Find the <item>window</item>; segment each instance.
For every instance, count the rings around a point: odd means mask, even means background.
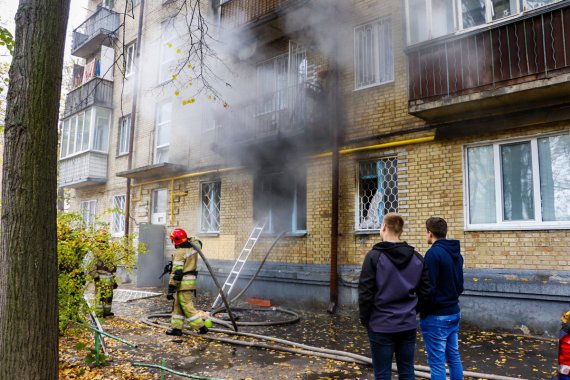
[[[125,77],[128,77],[135,73],[136,42],[134,42],[127,47],[125,53]]]
[[[379,230],[384,215],[390,212],[398,212],[398,193],[397,160],[394,156],[377,160],[359,162],[358,202],[357,230]]]
[[[405,9],[407,21],[407,44],[413,44],[459,31],[487,24],[511,16],[521,15],[523,11],[528,11],[551,4],[560,0],[405,0]]]
[[[123,155],[129,153],[130,134],[131,126],[131,115],[126,115],[119,120],[119,125],[118,148],[118,155]]]
[[[304,174],[285,172],[278,172],[269,174],[258,174],[255,179],[254,188],[254,219],[258,222],[266,219],[266,226],[264,231],[272,233],[289,232],[305,232],[307,228],[306,223],[306,178]]]
[[[126,195],[121,195],[119,196],[114,196],[113,201],[113,206],[112,227],[112,231],[114,235],[120,235],[124,234],[125,230],[125,209]]]
[[[159,189],[152,192],[152,205],[151,222],[152,224],[165,225],[166,223],[166,215],[167,193],[167,189]]]
[[[355,52],[355,89],[361,89],[393,81],[394,79],[394,65],[392,39],[391,22],[387,19],[382,19],[355,28],[355,42],[354,46]]]
[[[89,150],[91,127],[92,109],[74,115],[63,122],[62,135],[62,141],[60,149],[60,157],[62,158]]]
[[[570,227],[570,152],[570,134],[556,135],[515,141],[499,142],[465,148],[467,209],[466,228],[471,229],[503,229],[508,230]]]
[[[220,216],[221,184],[219,180],[215,182],[201,183],[201,202],[202,206],[201,215],[201,232],[206,233],[215,232],[219,232]]]
[[[103,0],[102,5],[104,7],[110,9],[112,9],[114,5],[115,0]]]
[[[174,25],[174,19],[169,19],[161,24],[160,56],[159,83],[161,83],[170,80],[176,68],[176,51],[177,49],[174,45],[176,38],[176,31]]]
[[[156,126],[155,137],[155,150],[154,163],[159,163],[168,162],[169,146],[170,132],[171,120],[172,106],[170,102],[164,102],[157,106]]]
[[[96,209],[97,201],[95,200],[88,200],[86,201],[82,201],[80,205],[80,213],[86,226],[93,228],[95,224],[96,213]]]
[[[109,128],[111,117],[111,111],[107,109],[101,108],[96,108],[95,121],[94,135],[93,140],[93,145],[92,149],[103,152],[108,152]]]

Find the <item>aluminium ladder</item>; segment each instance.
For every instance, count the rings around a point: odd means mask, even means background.
[[[255,226],[239,255],[222,287],[222,291],[227,298],[230,294],[247,260],[259,238],[266,224],[266,219]],[[221,303],[221,296],[219,293],[213,304],[211,309],[218,307]]]

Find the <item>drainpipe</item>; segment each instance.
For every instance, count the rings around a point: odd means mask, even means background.
[[[332,140],[332,185],[331,224],[330,269],[330,296],[329,305],[327,311],[334,314],[338,301],[338,281],[337,277],[338,267],[338,239],[339,201],[339,150],[340,142],[338,101],[338,66],[332,63],[331,84],[328,88],[330,92],[329,107],[334,111],[330,113],[330,124]]]
[[[137,101],[138,97],[140,70],[141,67],[140,62],[140,53],[141,47],[143,26],[144,8],[145,0],[141,0],[139,6],[140,6],[139,19],[135,55],[135,62],[137,62],[136,68],[137,72],[134,77],[132,106],[131,115],[131,121],[129,137],[128,162],[128,170],[132,170],[133,151],[135,126],[136,122]],[[130,218],[131,188],[131,178],[128,177],[126,187],[125,210],[125,237],[130,233]]]

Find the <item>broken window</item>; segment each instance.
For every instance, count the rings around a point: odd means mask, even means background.
[[[202,201],[201,222],[201,232],[206,233],[215,233],[219,232],[220,214],[220,209],[221,193],[220,195],[221,184],[220,181],[201,183],[201,197]]]
[[[259,174],[255,179],[254,190],[254,217],[257,224],[266,218],[266,226],[265,231],[270,233],[291,232],[302,232],[306,231],[306,210],[307,206],[306,193],[306,178],[304,174],[285,172]]]
[[[394,157],[377,160],[360,162],[359,167],[359,189],[358,230],[379,230],[383,216],[388,213],[398,211],[398,191],[397,168],[397,159]]]

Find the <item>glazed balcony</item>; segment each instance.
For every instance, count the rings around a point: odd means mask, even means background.
[[[94,54],[102,45],[108,46],[112,46],[112,42],[120,25],[120,15],[104,7],[99,7],[95,13],[91,16],[77,28],[73,32],[71,52],[72,55],[83,58],[88,58]]]
[[[109,108],[112,108],[113,92],[113,82],[97,77],[93,77],[85,83],[81,84],[76,88],[67,94],[66,99],[64,113],[63,117],[66,118],[71,115],[93,106],[101,106]]]
[[[567,34],[570,29],[570,3],[566,1],[538,9],[497,24],[459,34],[446,36],[408,48],[409,82],[409,112],[431,123],[442,123],[535,109],[560,106],[570,97],[570,82],[567,77],[570,70],[570,39]]]

